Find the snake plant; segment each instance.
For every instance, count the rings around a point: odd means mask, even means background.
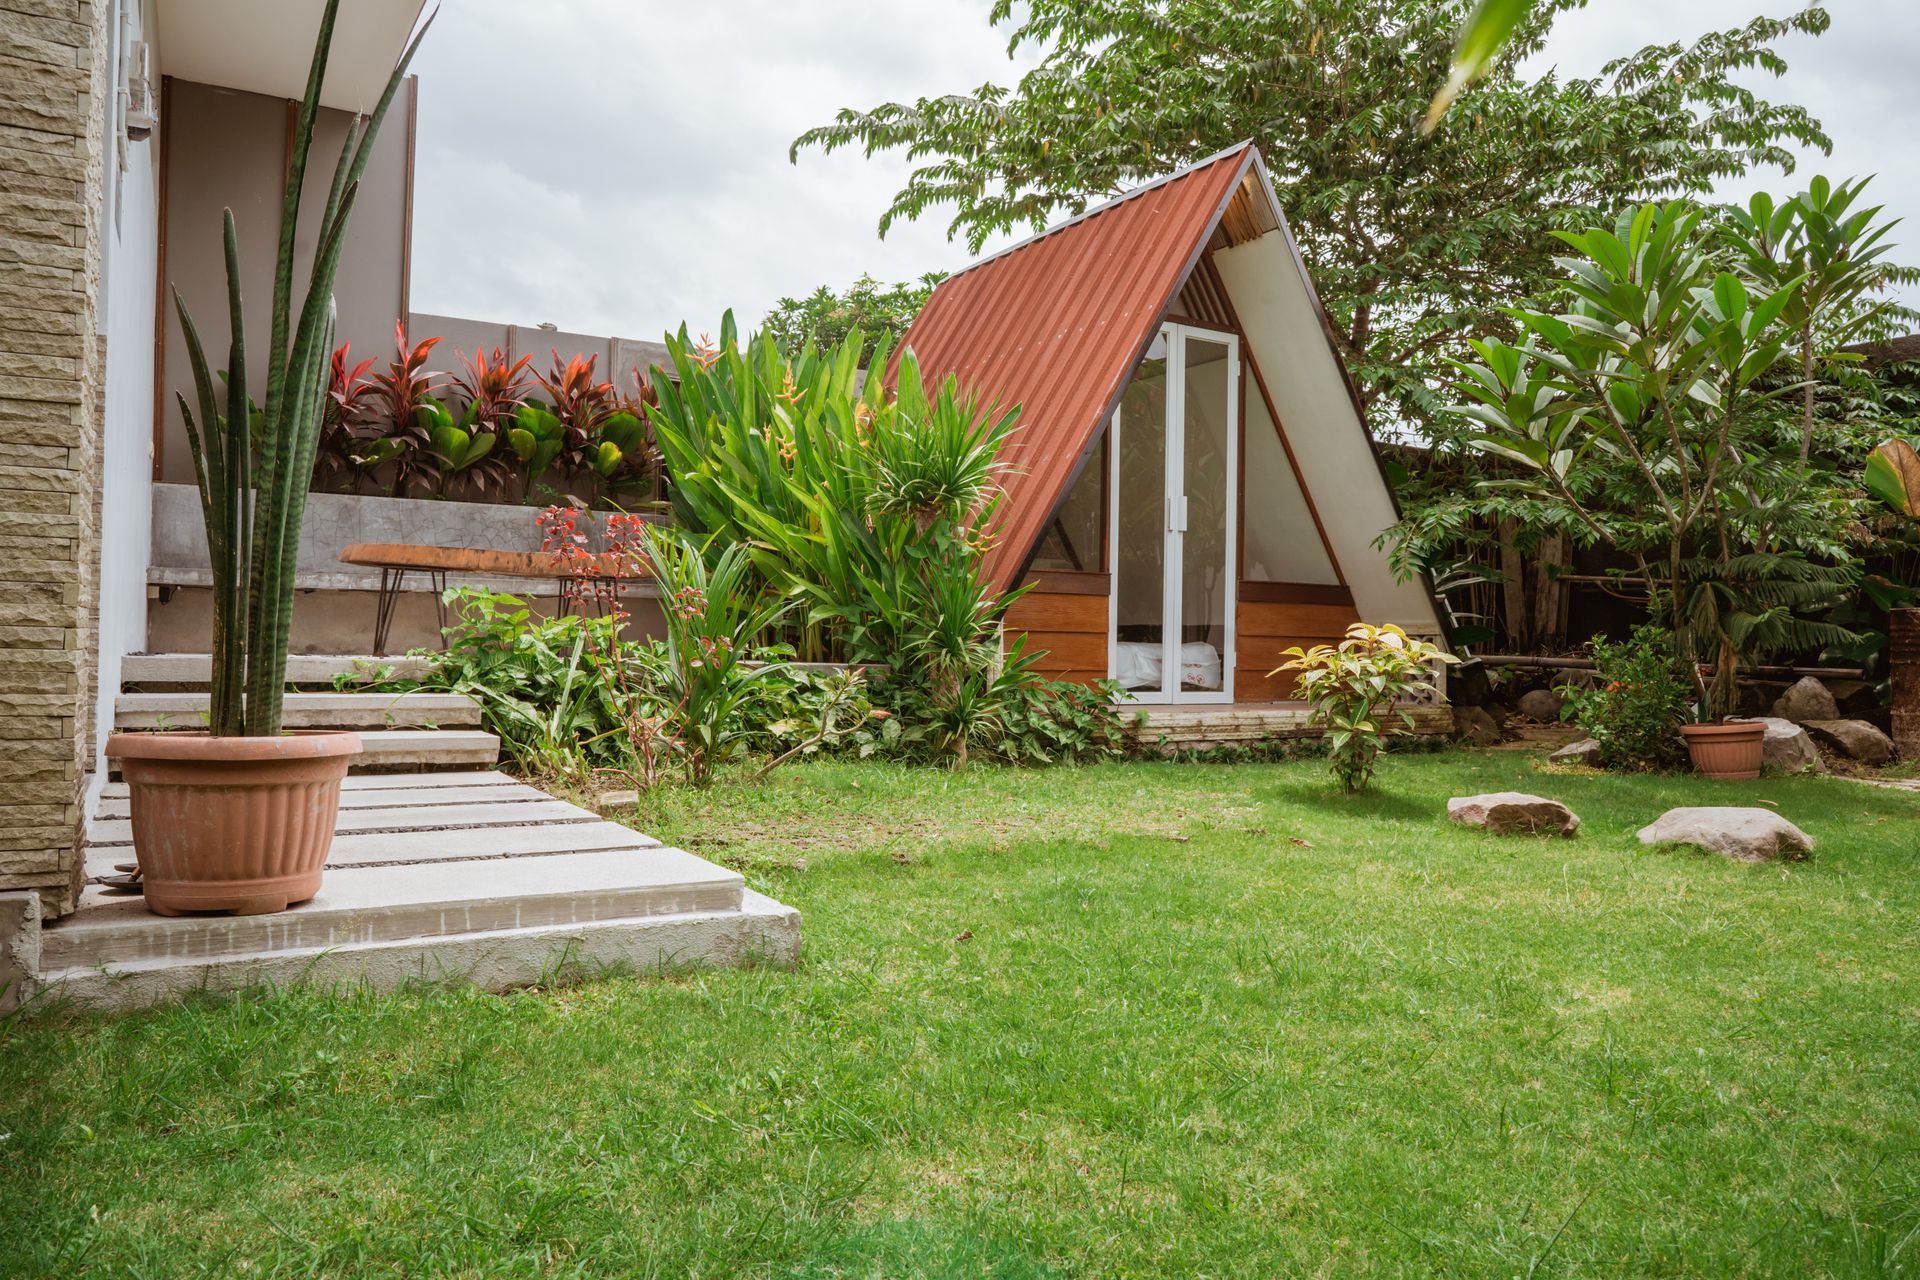
[[[296,565],[302,519],[324,412],[335,323],[332,290],[358,185],[371,155],[374,138],[431,18],[403,51],[372,114],[350,123],[325,202],[305,295],[297,313],[293,309],[296,227],[339,1],[327,0],[292,141],[280,220],[263,406],[250,405],[237,237],[231,208],[224,215],[223,235],[231,338],[222,397],[194,324],[176,286],[174,297],[188,351],[198,409],[176,392],[185,421],[203,510],[214,590],[210,730],[217,736],[273,736],[281,730]]]

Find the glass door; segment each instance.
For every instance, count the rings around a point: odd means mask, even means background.
[[[1233,564],[1236,525],[1239,374],[1237,337],[1171,323],[1164,326],[1126,388],[1111,425],[1113,556],[1111,674],[1135,699],[1145,702],[1231,702],[1234,651]]]

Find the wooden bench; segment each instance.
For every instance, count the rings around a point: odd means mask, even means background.
[[[364,543],[348,545],[338,557],[344,564],[380,569],[372,654],[383,657],[399,594],[408,573],[425,573],[432,585],[443,642],[448,623],[445,599],[448,575],[542,579],[559,582],[560,614],[585,610],[587,595],[582,584],[597,580],[631,581],[644,575],[640,566],[627,556],[604,554],[568,558],[545,552],[528,552],[406,544]]]

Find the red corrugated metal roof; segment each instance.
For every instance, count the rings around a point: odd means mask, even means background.
[[[1176,292],[1206,244],[1254,154],[1250,143],[1242,145],[1124,196],[963,270],[938,285],[903,340],[930,378],[954,376],[985,403],[1021,407],[1017,430],[1005,452],[1004,497],[986,567],[999,587],[1009,589],[1107,418]]]

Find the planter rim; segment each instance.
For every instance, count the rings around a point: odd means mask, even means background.
[[[1684,737],[1731,737],[1764,736],[1766,726],[1758,721],[1740,721],[1734,722],[1683,724],[1680,729]]]
[[[118,759],[236,761],[302,760],[355,755],[362,751],[362,742],[355,732],[323,729],[284,730],[280,736],[217,736],[204,731],[163,730],[112,734],[105,747],[106,756]]]

